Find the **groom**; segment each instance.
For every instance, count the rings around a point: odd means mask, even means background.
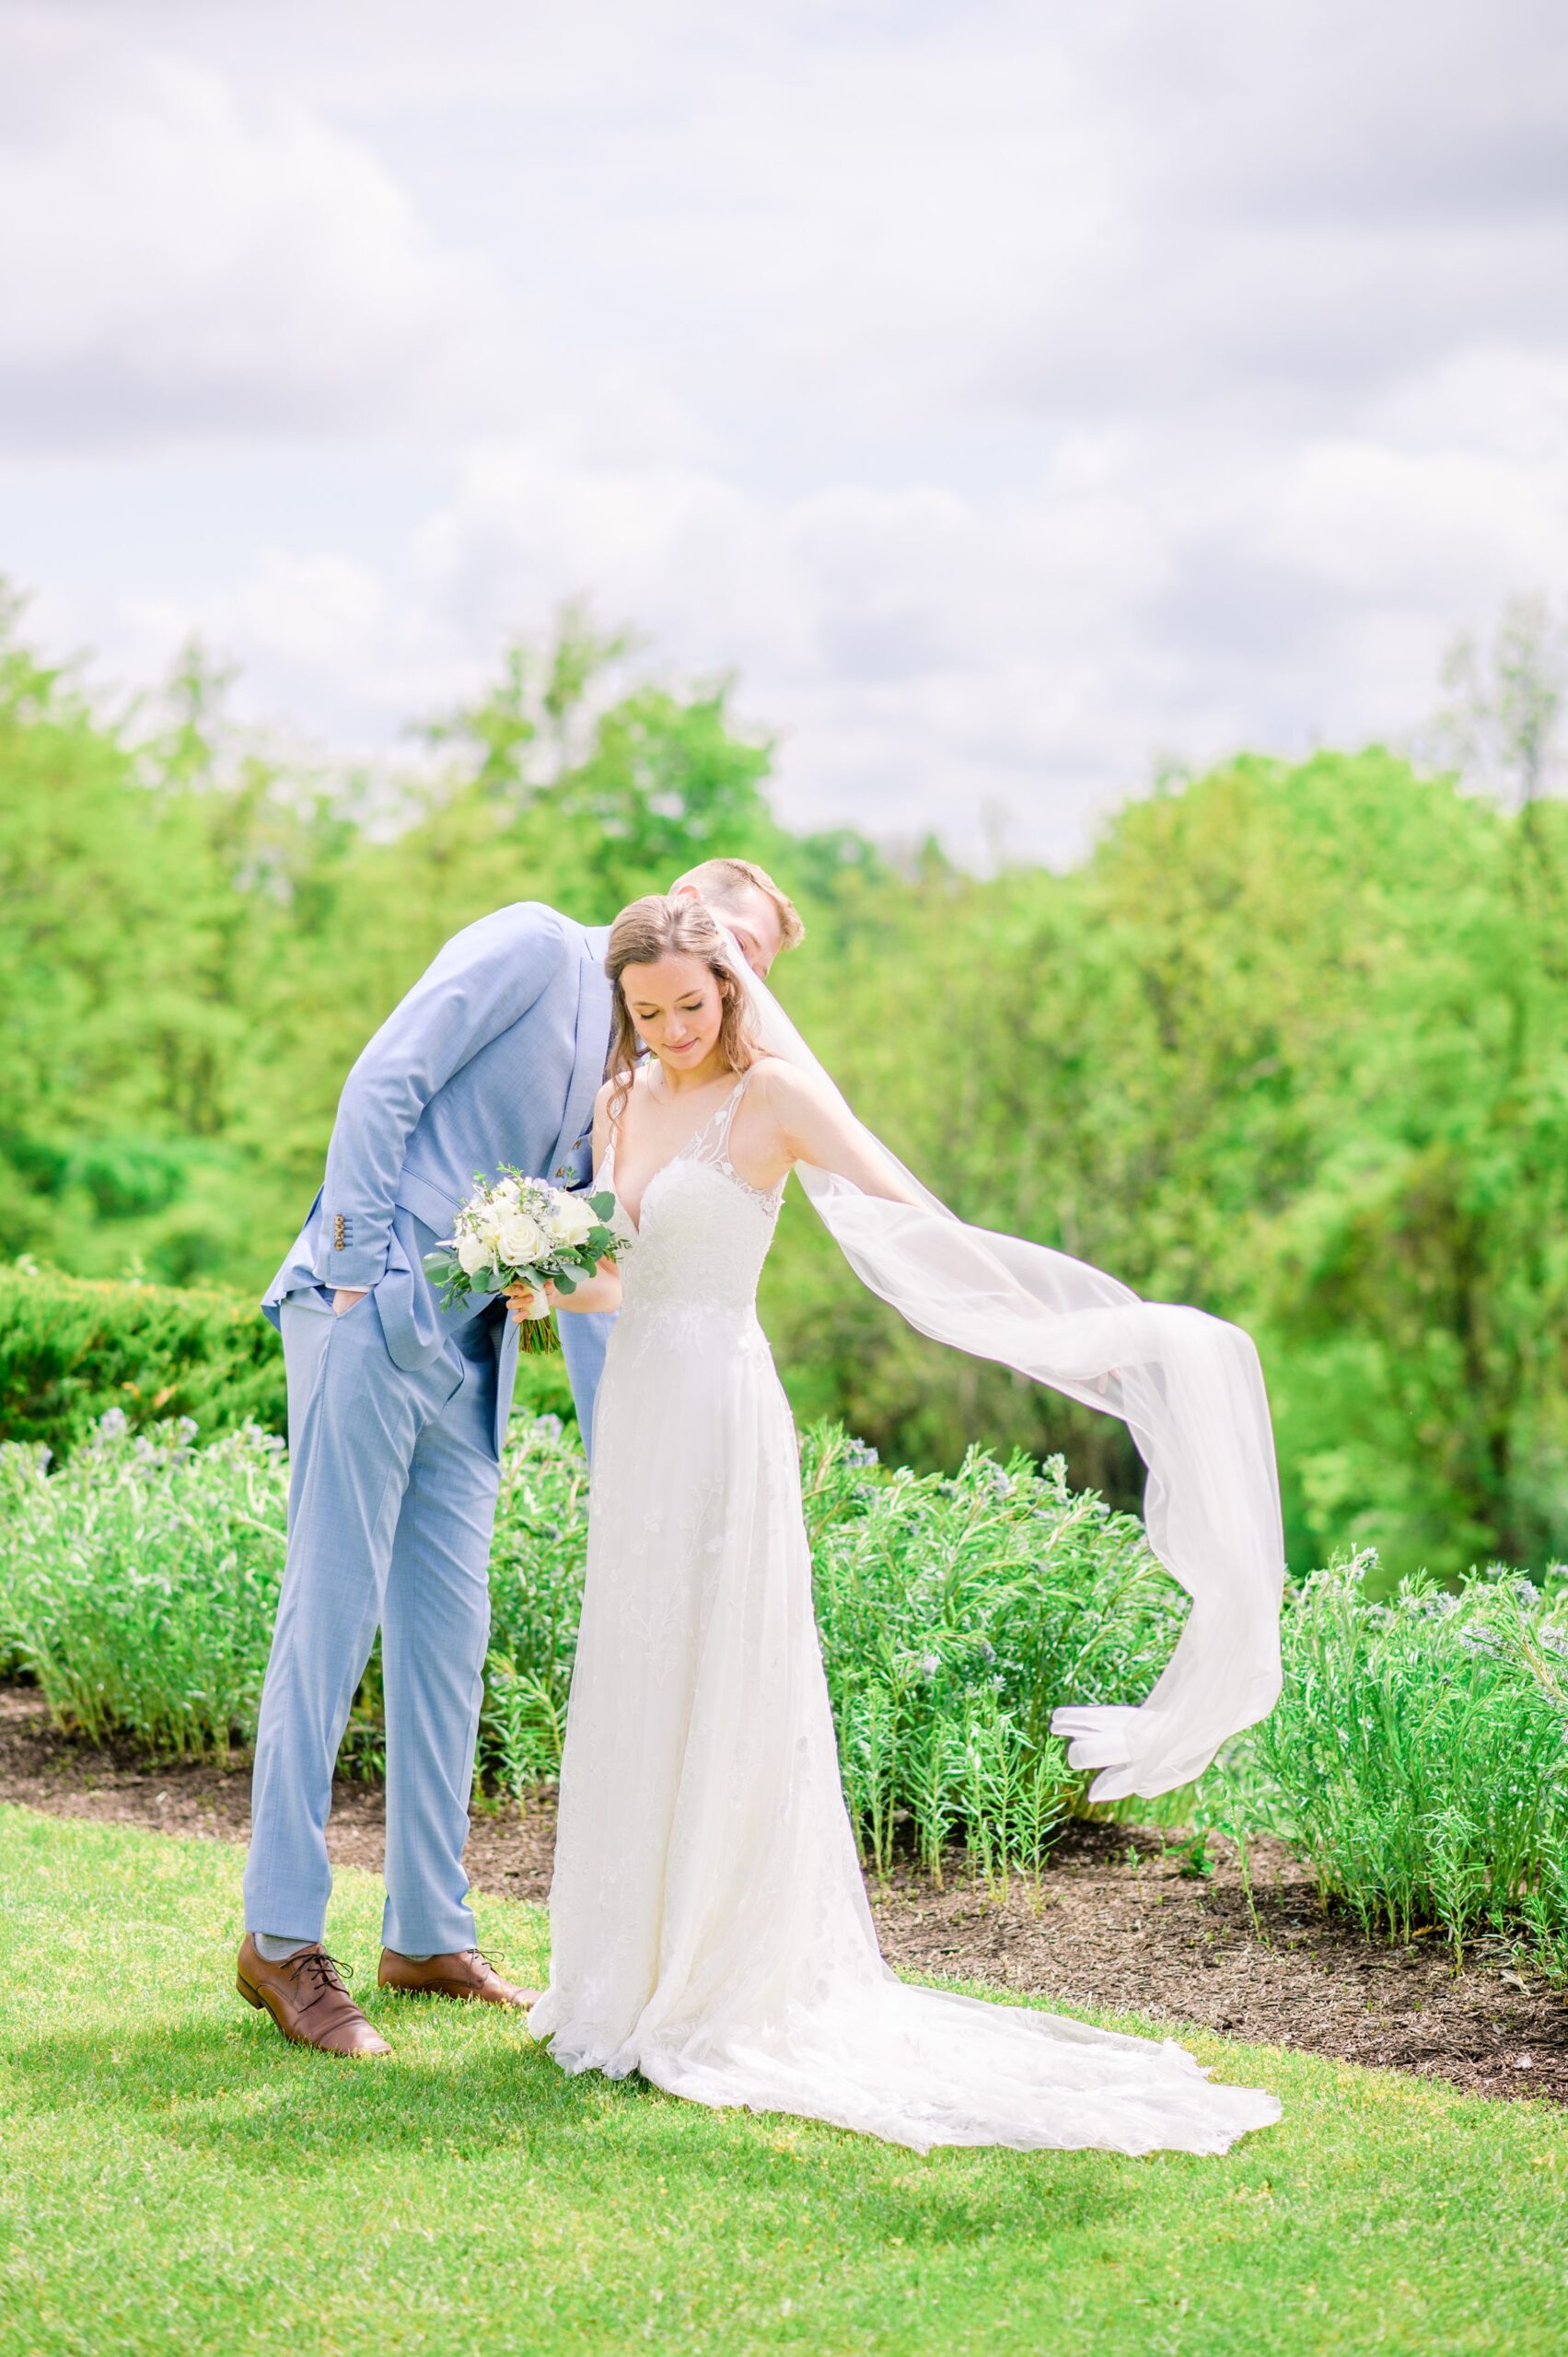
[[[258,1725],[238,1991],[290,2039],[343,2056],[390,2051],[350,1996],[321,1941],[331,1879],[324,1840],[336,1754],[377,1626],[382,1637],[387,1753],[383,1986],[515,2006],[533,2001],[497,1974],[477,1950],[462,1860],[489,1625],[488,1554],[519,1337],[502,1300],[477,1296],[444,1309],[422,1266],[473,1184],[503,1160],[571,1188],[590,1178],[592,1108],[608,1054],[612,998],[602,963],[609,937],[538,903],[517,903],[481,920],[451,939],[358,1057],[341,1095],[323,1186],[262,1306],[284,1336],[291,1466],[287,1561]],[[793,910],[762,869],[742,860],[714,859],[680,877],[671,890],[703,900],[728,927],[759,976],[799,935]],[[587,1446],[610,1318],[584,1315],[562,1321],[568,1372]]]

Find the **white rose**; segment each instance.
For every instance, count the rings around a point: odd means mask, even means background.
[[[459,1227],[456,1238],[456,1248],[460,1266],[470,1277],[478,1273],[486,1267],[490,1255],[482,1239],[469,1227]]]
[[[555,1241],[569,1248],[585,1244],[592,1229],[598,1224],[596,1215],[583,1196],[565,1195],[554,1209],[550,1222],[552,1234]]]
[[[519,1209],[504,1216],[498,1225],[498,1245],[500,1257],[513,1267],[530,1267],[545,1257],[549,1248],[549,1239],[536,1220],[528,1213]]]

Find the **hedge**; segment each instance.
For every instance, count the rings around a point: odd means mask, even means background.
[[[0,1440],[46,1444],[58,1457],[67,1456],[94,1432],[105,1412],[121,1410],[134,1432],[180,1417],[191,1418],[204,1441],[250,1423],[282,1436],[287,1430],[283,1353],[278,1335],[250,1296],[231,1292],[73,1276],[22,1261],[0,1271]],[[555,1355],[522,1358],[515,1404],[575,1421],[563,1360]]]

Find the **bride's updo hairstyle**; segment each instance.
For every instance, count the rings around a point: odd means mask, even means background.
[[[604,968],[613,986],[612,1030],[607,1069],[614,1083],[609,1106],[610,1123],[618,1121],[630,1092],[639,1053],[636,1028],[626,1002],[621,977],[627,967],[652,965],[668,956],[690,956],[709,966],[723,1002],[718,1049],[737,1074],[747,1071],[759,1051],[750,1028],[746,990],[730,964],[719,926],[703,901],[688,896],[650,895],[625,907],[612,925]]]

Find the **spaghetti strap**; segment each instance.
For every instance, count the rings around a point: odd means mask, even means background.
[[[727,1162],[729,1139],[735,1116],[755,1065],[741,1073],[728,1097],[717,1109],[714,1118],[715,1126],[715,1143],[719,1153]]]

